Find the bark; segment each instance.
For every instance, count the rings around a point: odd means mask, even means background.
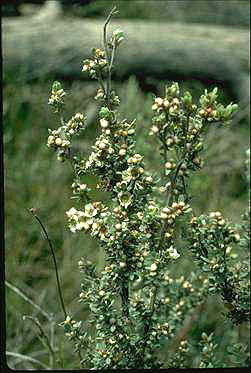
[[[126,79],[132,74],[140,78],[147,76],[165,80],[170,80],[179,78],[188,79],[195,79],[226,83],[236,98],[246,101],[249,99],[249,30],[207,25],[158,22],[118,20],[113,19],[109,27],[110,31],[120,27],[125,33],[126,39],[120,47],[116,61],[116,66],[113,77],[122,80]],[[67,18],[58,10],[48,13],[44,10],[32,17],[18,17],[18,19],[3,19],[2,26],[3,56],[3,77],[5,82],[18,78],[24,81],[51,76],[74,79],[86,79],[85,74],[81,72],[82,61],[90,56],[91,48],[102,46],[102,40],[104,20]],[[48,3],[56,3],[52,1]]]

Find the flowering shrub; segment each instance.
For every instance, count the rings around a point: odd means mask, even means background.
[[[228,124],[237,109],[237,105],[232,103],[225,107],[217,101],[217,88],[204,92],[197,104],[188,90],[182,94],[177,82],[166,88],[164,97],[154,97],[152,125],[149,135],[155,136],[162,159],[162,172],[158,177],[151,175],[144,167],[144,155],[139,153],[135,144],[135,121],[130,122],[120,117],[118,109],[120,99],[111,88],[111,73],[116,51],[125,38],[123,32],[117,28],[107,40],[107,26],[114,11],[108,17],[104,27],[104,48],[94,48],[90,59],[84,60],[82,71],[98,81],[100,86],[95,97],[100,104],[99,113],[100,132],[87,159],[72,155],[71,146],[75,136],[86,129],[86,119],[84,113],[77,113],[67,121],[63,115],[65,93],[60,83],[54,82],[49,103],[60,118],[60,126],[55,130],[50,130],[47,145],[56,151],[59,162],[70,161],[74,172],[72,191],[76,205],[66,212],[70,231],[79,235],[89,234],[94,237],[105,256],[105,266],[99,274],[94,264],[84,257],[78,263],[83,276],[79,301],[88,304],[90,312],[89,322],[84,325],[68,315],[62,324],[67,337],[73,341],[83,368],[103,369],[110,368],[140,368],[189,367],[193,347],[186,333],[179,341],[177,337],[182,329],[186,317],[203,305],[209,295],[219,295],[229,310],[224,314],[235,326],[250,320],[249,297],[250,288],[248,262],[241,262],[240,250],[246,250],[249,245],[248,238],[249,214],[247,211],[240,225],[231,224],[218,211],[196,217],[192,207],[188,179],[203,167],[204,135],[209,126]],[[216,345],[213,340],[213,334],[208,335],[203,331],[200,344],[201,352],[197,367],[223,367],[225,362],[217,361],[215,355]],[[195,262],[194,271],[187,276],[175,277],[171,274],[171,267],[184,256],[193,256]],[[109,197],[107,202],[93,200],[91,193],[93,189],[107,192]],[[247,362],[247,353],[244,346],[235,347],[243,353],[235,366],[245,366]],[[169,342],[178,345],[162,359],[159,352]],[[87,184],[88,175],[95,175],[98,180],[95,186]]]

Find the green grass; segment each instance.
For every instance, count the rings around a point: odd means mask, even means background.
[[[72,234],[67,230],[65,212],[73,206],[74,201],[70,199],[71,195],[72,172],[69,165],[59,163],[52,151],[46,147],[48,129],[57,127],[56,118],[51,112],[47,104],[50,86],[46,81],[30,85],[8,85],[4,87],[3,97],[4,111],[5,216],[6,280],[23,290],[27,296],[49,313],[54,314],[55,326],[55,345],[58,349],[56,368],[61,369],[77,369],[72,347],[63,336],[63,330],[57,326],[63,319],[56,286],[54,269],[48,246],[39,226],[27,210],[32,207],[37,208],[39,216],[46,226],[55,249],[66,307],[75,318],[85,320],[88,312],[78,302],[81,279],[77,263],[82,256],[87,256],[96,262],[100,269],[103,264],[103,254],[97,249],[95,241],[86,236]],[[197,212],[202,213],[212,210],[219,210],[226,216],[238,223],[240,214],[247,204],[247,185],[243,176],[244,170],[245,151],[248,147],[249,130],[247,122],[243,121],[228,129],[210,130],[208,134],[208,152],[205,156],[205,167],[191,182],[194,198],[193,203]],[[48,365],[48,354],[38,338],[38,332],[30,320],[22,321],[22,315],[32,315],[40,320],[46,332],[50,332],[50,323],[28,303],[10,289],[6,287],[6,334],[7,350],[30,356]],[[144,154],[146,167],[156,174],[159,169],[159,157],[154,150],[154,139],[148,135],[151,118],[151,95],[142,93],[135,79],[131,77],[129,81],[122,84],[115,84],[122,103],[120,109],[123,116],[137,120],[138,150]],[[92,98],[96,88],[94,83],[77,83],[63,85],[68,88],[66,100],[66,118],[78,111],[88,112],[91,117],[87,132],[76,142],[75,147],[85,155],[91,151],[91,145],[97,132],[96,111],[95,102]],[[223,352],[227,342],[238,339],[239,332],[243,341],[248,340],[248,330],[234,330],[229,323],[223,323],[221,302],[217,299],[209,299],[208,304],[190,333],[195,343],[203,328],[210,333],[215,329],[218,342]],[[14,369],[39,368],[28,362],[24,362],[13,357],[8,357],[9,366]],[[189,272],[194,266],[190,259],[185,258],[180,273]],[[202,92],[199,84],[195,84],[193,89],[196,95]]]

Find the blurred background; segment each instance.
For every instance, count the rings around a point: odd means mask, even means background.
[[[113,6],[117,5],[119,12],[112,24],[120,25],[123,30],[128,30],[128,38],[122,46],[115,68],[113,84],[121,100],[120,112],[129,119],[137,118],[138,128],[137,146],[139,152],[144,154],[146,167],[155,174],[159,171],[159,157],[154,150],[154,140],[147,135],[151,124],[151,110],[153,94],[163,95],[165,84],[178,80],[183,90],[189,88],[197,99],[205,88],[217,85],[220,91],[220,99],[224,104],[238,100],[241,108],[229,128],[211,128],[206,135],[208,147],[205,157],[205,166],[191,181],[194,209],[199,214],[217,210],[237,223],[243,210],[247,207],[248,189],[244,164],[249,143],[249,97],[246,85],[249,76],[248,47],[245,43],[249,30],[250,1],[246,0],[153,0],[141,0],[29,1],[9,0],[2,3],[4,160],[5,174],[5,227],[6,281],[22,290],[27,297],[51,314],[55,323],[54,345],[57,349],[56,369],[78,369],[72,346],[63,336],[63,330],[56,325],[63,320],[59,302],[52,259],[40,228],[27,211],[32,207],[37,208],[39,216],[44,223],[55,248],[66,307],[69,313],[76,319],[86,319],[88,311],[78,303],[81,279],[77,264],[80,257],[87,257],[96,262],[100,269],[103,264],[103,254],[99,252],[96,243],[87,236],[73,235],[67,230],[65,212],[71,208],[74,202],[71,198],[72,171],[67,163],[59,163],[54,153],[46,147],[48,128],[57,128],[57,119],[48,106],[48,99],[54,78],[60,80],[67,91],[65,117],[69,118],[78,111],[88,115],[88,130],[75,142],[75,147],[87,156],[97,133],[97,106],[93,98],[97,89],[96,81],[88,81],[81,71],[82,60],[91,54],[90,47],[99,46],[104,20]],[[22,320],[23,315],[31,315],[38,318],[45,331],[51,333],[51,323],[38,311],[11,288],[6,286],[6,339],[8,351],[28,356],[48,365],[48,353],[37,336],[39,332],[30,320]],[[196,346],[202,331],[209,333],[215,330],[219,351],[219,359],[224,359],[226,343],[250,340],[247,326],[234,328],[220,316],[223,308],[219,299],[209,299],[207,305],[190,332],[195,348],[191,366],[196,359]],[[8,366],[13,369],[39,369],[38,365],[18,356],[8,355]],[[186,257],[176,271],[183,275],[193,269],[193,261]],[[191,45],[179,44],[180,40],[195,40]],[[156,33],[156,43],[152,44],[151,29]],[[159,64],[154,64],[151,53],[152,49]],[[206,46],[217,43],[217,47],[211,51]],[[216,41],[209,39],[214,33],[219,36]],[[177,33],[177,44],[175,32],[162,33],[169,28]],[[236,66],[229,64],[232,55]],[[205,53],[200,54],[201,48],[205,48]],[[193,53],[199,55],[193,61]],[[233,44],[233,53],[229,48]],[[196,62],[196,70],[192,65]]]

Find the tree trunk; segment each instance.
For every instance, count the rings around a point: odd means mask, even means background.
[[[207,81],[226,83],[233,96],[240,100],[247,102],[249,98],[249,30],[199,24],[163,23],[140,21],[117,20],[113,19],[109,27],[110,31],[120,27],[124,32],[127,38],[119,49],[113,78],[124,80],[133,74],[142,79],[147,76],[165,80],[174,80],[179,78],[188,79],[192,78]],[[2,26],[3,56],[3,70],[4,83],[17,78],[26,81],[40,78],[51,77],[75,79],[87,79],[86,75],[82,71],[82,61],[90,56],[92,47],[102,47],[102,41],[104,20],[66,18],[58,9],[54,14],[39,13],[32,17],[17,17],[20,19],[3,19]],[[48,3],[56,3],[52,1]]]

